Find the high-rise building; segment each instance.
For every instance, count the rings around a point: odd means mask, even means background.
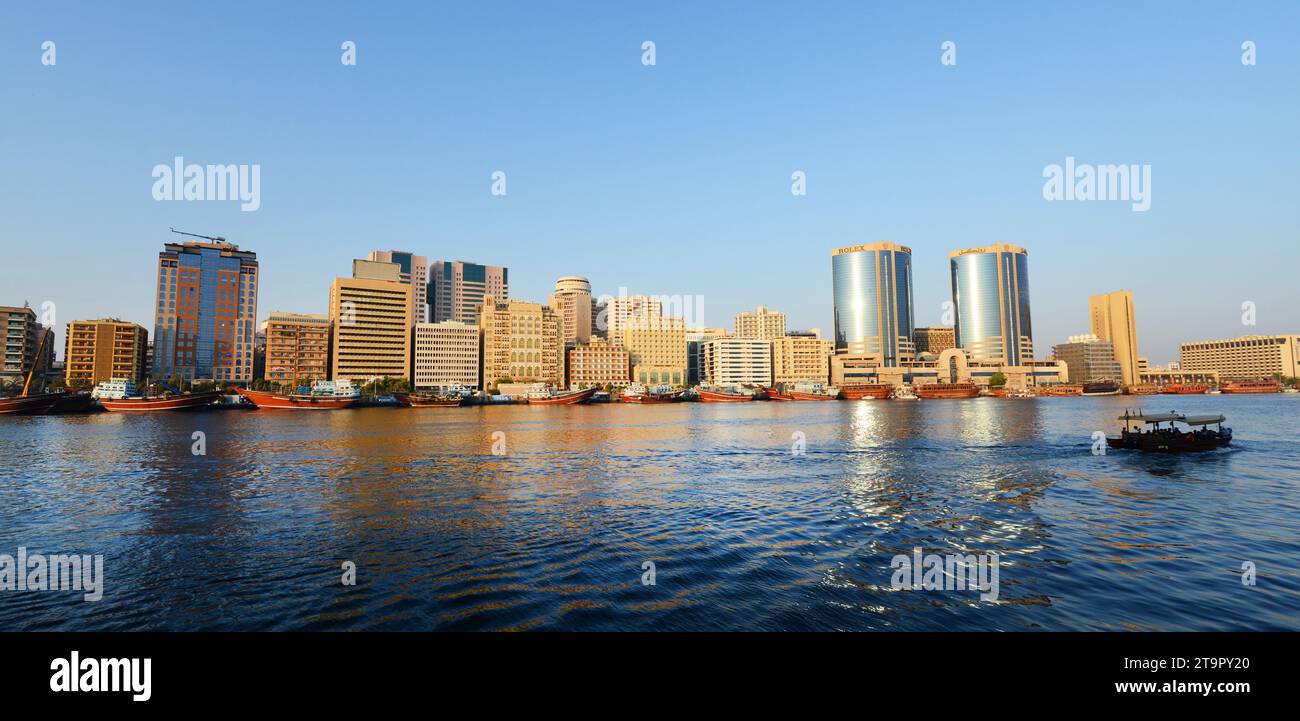
[[[910,248],[891,242],[841,247],[832,252],[835,348],[837,353],[873,359],[878,365],[892,367],[911,360],[915,354],[912,338],[913,330],[913,292]]]
[[[480,372],[480,329],[477,325],[462,323],[458,321],[445,321],[437,323],[418,323],[413,330],[413,385],[418,390],[446,391],[455,388],[477,389],[481,387]]]
[[[1053,346],[1053,355],[1058,360],[1064,361],[1068,368],[1068,380],[1073,383],[1086,383],[1106,380],[1118,382],[1121,375],[1121,364],[1116,360],[1112,343],[1093,334],[1069,336],[1067,343]]]
[[[914,329],[913,338],[916,354],[929,353],[937,355],[945,350],[957,347],[954,327],[937,326],[939,327],[918,327]]]
[[[746,311],[736,314],[734,322],[735,331],[734,336],[741,338],[754,338],[768,340],[774,340],[784,337],[786,333],[786,317],[784,313],[773,311],[760,305],[754,312]]]
[[[663,311],[662,299],[658,296],[638,295],[621,295],[616,297],[604,296],[604,317],[597,316],[597,330],[603,330],[606,338],[616,342],[623,338],[625,329],[633,320],[662,317]]]
[[[1266,379],[1280,374],[1285,377],[1300,377],[1300,334],[1244,336],[1235,339],[1211,340],[1181,344],[1178,369],[1184,372],[1217,372],[1223,380],[1243,380]]]
[[[558,387],[563,385],[564,346],[561,340],[559,318],[548,305],[514,300],[501,304],[490,296],[484,299],[478,324],[482,331],[483,353],[483,383],[485,387],[494,387],[501,378],[508,378],[517,383],[541,383]]]
[[[92,387],[100,382],[114,378],[127,378],[141,383],[146,376],[147,330],[140,325],[115,319],[71,321],[66,330],[64,360],[65,384],[70,387]]]
[[[159,253],[155,310],[153,378],[159,381],[208,379],[221,382],[245,383],[252,380],[259,268],[255,252],[241,250],[234,244],[223,241],[164,243],[164,250]]]
[[[329,304],[331,325],[331,379],[366,382],[382,377],[410,378],[411,302],[412,285],[400,281],[400,273],[396,264],[357,260],[353,264],[353,278],[336,278],[331,287]]]
[[[955,333],[957,346],[967,351],[972,358],[981,361],[992,361],[1018,366],[1033,359],[1033,351],[1029,287],[1026,250],[1009,243],[960,250],[950,253],[951,288],[956,320]]]
[[[1115,291],[1091,297],[1089,301],[1091,325],[1091,332],[1101,339],[1112,343],[1115,357],[1120,366],[1122,382],[1126,385],[1137,384],[1140,372],[1138,345],[1132,291]]]
[[[558,279],[548,303],[560,318],[562,339],[566,346],[589,341],[592,335],[592,325],[594,317],[591,287],[588,279],[577,276],[566,276]]]
[[[47,334],[47,329],[37,321],[36,313],[29,307],[0,306],[0,326],[5,332],[5,356],[3,370],[0,374],[0,380],[5,382],[24,381],[34,365],[38,374],[43,373],[52,367],[54,358],[53,337]],[[42,350],[42,338],[45,346]]]
[[[264,345],[263,378],[269,382],[297,387],[329,378],[331,371],[329,363],[331,319],[329,315],[273,312],[263,324]]]
[[[816,381],[824,384],[830,381],[830,358],[834,351],[834,343],[827,339],[823,339],[815,332],[802,333],[792,332],[771,341],[772,351],[772,369],[773,381],[777,383],[796,383],[802,381]]]
[[[623,346],[629,351],[632,368],[632,380],[648,386],[667,384],[675,386],[685,385],[688,377],[688,365],[685,323],[682,318],[666,317],[656,314],[638,314],[624,319],[622,326]]]
[[[486,298],[492,298],[500,305],[508,302],[508,271],[505,267],[488,266],[460,261],[436,261],[429,266],[428,301],[432,310],[431,321],[457,320],[464,323],[477,324],[480,318],[480,312]]]
[[[596,337],[587,343],[580,343],[567,350],[568,387],[575,389],[581,389],[594,386],[601,387],[606,385],[625,386],[630,382],[630,354],[624,347]]]
[[[772,382],[772,341],[732,336],[712,338],[704,343],[704,365],[706,382],[713,385],[727,387],[742,385],[755,385],[770,386]]]
[[[429,309],[427,296],[429,267],[427,258],[404,251],[390,250],[392,251],[372,251],[367,259],[371,261],[390,263],[396,263],[399,267],[399,274],[402,281],[412,286],[413,323],[427,322],[429,318]]]

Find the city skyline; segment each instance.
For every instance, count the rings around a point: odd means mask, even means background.
[[[1155,365],[1177,359],[1179,342],[1294,332],[1296,295],[1286,264],[1268,261],[1293,245],[1295,177],[1283,152],[1300,115],[1290,86],[1299,57],[1276,17],[1296,9],[1269,3],[1188,17],[1173,38],[1160,35],[1168,7],[1046,17],[1030,8],[945,8],[939,28],[923,9],[828,6],[799,14],[739,18],[725,8],[612,10],[591,16],[573,8],[454,9],[388,13],[335,8],[301,19],[301,33],[286,33],[290,12],[269,10],[265,29],[251,36],[232,31],[236,13],[185,7],[163,19],[135,9],[19,7],[1,31],[7,97],[28,111],[8,118],[0,140],[13,171],[0,181],[6,249],[15,265],[35,269],[8,281],[5,303],[56,303],[59,353],[68,321],[114,316],[152,329],[151,299],[136,283],[169,227],[225,237],[258,255],[263,281],[257,322],[274,312],[325,313],[329,279],[347,274],[349,260],[383,248],[512,268],[511,297],[545,303],[557,277],[580,274],[595,292],[704,296],[703,326],[724,326],[734,314],[762,305],[787,313],[790,328],[833,328],[826,253],[837,247],[888,241],[912,248],[917,327],[939,326],[949,292],[945,258],[952,249],[1008,243],[1030,250],[1036,353],[1089,329],[1089,297],[1123,288],[1133,291],[1142,353]],[[260,163],[263,198],[254,213],[227,202],[157,202],[150,195],[152,166],[182,156],[195,163]],[[1150,210],[1133,213],[1127,203],[1044,201],[1042,170],[1067,158],[1089,163],[1150,163],[1154,186]],[[46,38],[59,42],[58,65],[42,66],[38,49]],[[1261,48],[1257,66],[1242,66],[1239,47],[1247,38]],[[357,43],[357,66],[341,66],[338,47],[349,38]],[[956,42],[957,65],[942,66],[940,43]],[[794,172],[807,173],[807,196],[789,192]],[[639,62],[645,40],[657,42],[657,64]],[[491,195],[492,173],[508,176],[507,195]],[[54,265],[51,248],[92,262]],[[94,32],[111,19],[122,31],[110,40]],[[195,39],[176,30],[199,24],[213,31]],[[1257,325],[1242,325],[1243,303],[1253,303]],[[1146,48],[1139,74],[1126,50]],[[197,55],[223,62],[159,62]],[[1206,139],[1232,137],[1231,149]]]

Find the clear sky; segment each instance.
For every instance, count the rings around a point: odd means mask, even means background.
[[[586,275],[599,293],[703,294],[707,324],[730,326],[733,313],[762,304],[788,313],[791,327],[831,329],[830,250],[841,245],[890,240],[913,247],[918,325],[937,324],[948,293],[947,252],[956,248],[1008,241],[1029,249],[1035,343],[1041,356],[1070,334],[1088,331],[1087,296],[1124,287],[1135,292],[1141,349],[1154,363],[1176,359],[1179,341],[1300,330],[1300,139],[1300,2],[1275,2],[431,3],[5,3],[0,12],[0,237],[5,257],[0,304],[56,302],[61,352],[63,323],[80,318],[118,316],[152,328],[156,257],[171,227],[229,239],[258,254],[262,269],[259,318],[274,310],[324,313],[330,282],[371,249],[408,249],[435,259],[461,259],[509,266],[512,296],[543,301],[559,275]],[[189,162],[261,164],[261,208],[241,213],[236,202],[155,202],[151,169],[180,155]],[[1070,156],[1089,164],[1151,164],[1152,208],[1134,213],[1126,202],[1046,202],[1043,168]],[[494,170],[507,173],[507,196],[489,193]],[[807,174],[807,196],[791,195],[791,172]],[[941,43],[956,42],[957,65],[941,65]],[[42,41],[55,41],[57,65],[41,65]],[[344,40],[357,43],[357,65],[340,63]],[[1244,301],[1256,303],[1258,326],[1242,326]],[[1256,43],[1257,65],[1242,65],[1242,42]],[[656,65],[640,62],[646,40],[656,43]]]

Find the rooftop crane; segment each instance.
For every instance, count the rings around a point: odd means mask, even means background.
[[[191,233],[182,231],[178,231],[173,228],[169,228],[171,232],[178,234],[201,238],[220,243],[229,243],[224,237],[215,237]]]

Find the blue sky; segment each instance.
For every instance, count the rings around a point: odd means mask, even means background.
[[[59,322],[113,314],[152,328],[153,268],[169,227],[224,237],[258,253],[262,266],[260,318],[275,310],[325,313],[329,283],[371,249],[409,249],[435,259],[461,259],[510,266],[512,296],[543,301],[559,275],[585,274],[599,293],[704,294],[707,324],[730,326],[733,313],[762,304],[788,313],[791,327],[831,329],[830,250],[841,245],[891,240],[913,247],[918,324],[937,324],[948,292],[947,253],[956,248],[1006,241],[1029,248],[1035,343],[1041,355],[1070,334],[1087,331],[1087,296],[1123,287],[1135,292],[1142,352],[1158,362],[1176,359],[1179,341],[1273,332],[1299,332],[1296,248],[1300,216],[1300,3],[740,3],[359,3],[79,4],[7,3],[0,13],[0,239],[7,259],[0,304],[56,302]],[[151,196],[153,166],[182,155],[190,162],[261,164],[261,209],[248,214],[231,202],[157,202]],[[1123,202],[1046,202],[1042,169],[1068,156],[1082,163],[1150,163],[1152,209],[1136,214]],[[495,169],[508,173],[506,197],[488,192]],[[357,66],[340,64],[342,41],[357,42]],[[57,43],[57,66],[40,64],[44,40]],[[807,196],[790,194],[790,175],[807,173]],[[1258,326],[1241,325],[1242,302],[1256,303]],[[1256,42],[1258,65],[1242,66],[1242,42]],[[957,44],[957,66],[939,63],[946,39]],[[645,40],[656,42],[656,66],[640,64]]]

